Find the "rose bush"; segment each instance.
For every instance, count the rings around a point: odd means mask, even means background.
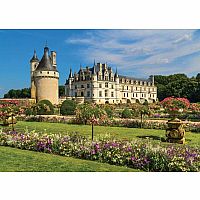
[[[190,107],[190,103],[188,99],[184,98],[183,98],[168,97],[164,99],[161,103],[161,105],[165,108],[168,113],[173,115],[178,114],[178,113],[188,111],[186,110]]]

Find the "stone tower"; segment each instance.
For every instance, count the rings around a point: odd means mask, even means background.
[[[33,77],[34,72],[37,67],[39,63],[39,59],[37,57],[36,52],[34,49],[34,54],[31,60],[30,59],[30,64],[31,78],[31,97],[32,99],[36,99],[36,89],[34,79],[34,75]]]
[[[31,98],[36,99],[36,102],[38,102],[45,99],[49,100],[52,104],[58,104],[58,99],[59,93],[58,86],[59,74],[57,70],[56,59],[56,52],[52,51],[50,57],[49,52],[49,48],[46,46],[44,49],[44,54],[41,60],[36,59],[37,57],[35,51],[33,57],[31,60]]]

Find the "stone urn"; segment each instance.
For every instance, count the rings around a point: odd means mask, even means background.
[[[3,120],[3,125],[6,126],[13,125],[17,123],[17,118],[16,120],[15,116],[11,115],[6,115],[4,119]]]
[[[171,143],[175,143],[184,144],[185,142],[185,137],[184,122],[183,122],[179,119],[177,118],[173,118],[175,119],[170,120],[167,122],[168,128],[166,129],[166,133],[167,141]]]

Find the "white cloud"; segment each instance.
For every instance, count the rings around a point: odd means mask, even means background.
[[[174,64],[174,62],[184,56],[191,55],[200,50],[200,41],[193,41],[193,35],[196,30],[95,30],[91,30],[83,37],[70,38],[65,42],[72,44],[77,45],[87,45],[84,51],[80,50],[84,58],[87,62],[94,58],[99,61],[104,62],[108,62],[119,67],[124,70],[137,70],[146,73],[149,66],[151,73],[152,69],[152,65],[155,65],[154,69],[158,71],[166,73],[169,72],[181,71],[180,66]]]
[[[185,41],[192,40],[192,34],[186,34],[182,36],[174,41],[173,44],[175,44],[180,43]]]

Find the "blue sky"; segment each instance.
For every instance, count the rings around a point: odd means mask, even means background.
[[[117,66],[119,74],[143,78],[147,78],[152,74],[160,74],[165,75],[177,73],[185,73],[189,76],[195,76],[200,70],[200,30],[101,30],[85,30],[0,30],[0,52],[1,56],[0,67],[0,97],[10,89],[19,89],[30,86],[30,70],[29,61],[33,54],[35,48],[39,59],[43,56],[43,49],[47,40],[49,49],[57,51],[57,63],[60,74],[59,84],[63,85],[69,73],[69,68],[72,67],[73,72],[79,70],[80,64],[92,66],[94,61],[103,63],[107,62],[114,70]]]

